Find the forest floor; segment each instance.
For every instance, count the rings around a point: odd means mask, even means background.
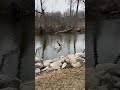
[[[40,75],[35,77],[35,90],[85,90],[85,66],[84,66],[80,68],[71,68],[63,69],[59,70],[46,73]]]

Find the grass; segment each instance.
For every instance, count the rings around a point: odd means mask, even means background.
[[[35,90],[85,90],[85,67],[80,67],[82,68],[69,68],[60,70],[54,71],[47,73],[42,74],[36,77],[35,78],[36,82],[35,80]]]

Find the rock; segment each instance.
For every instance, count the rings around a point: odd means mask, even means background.
[[[75,57],[71,59],[70,60],[71,65],[73,62],[73,64],[78,63],[76,62],[82,63],[80,56],[79,58],[77,57]]]
[[[66,68],[67,64],[65,61],[62,65],[62,68]]]
[[[84,58],[80,58],[80,62],[82,66],[85,65],[85,59]]]
[[[104,64],[98,64],[96,67],[96,72],[103,71],[109,70],[108,69],[113,67],[117,65],[116,64],[108,63]]]
[[[62,65],[62,63],[57,61],[52,63],[51,62],[50,66],[55,69],[60,68]]]
[[[61,59],[66,57],[62,56],[61,55]]]
[[[33,81],[30,81],[20,84],[20,90],[34,90],[35,88],[34,84],[36,83]]]
[[[35,74],[39,74],[40,73],[40,69],[38,68],[35,69]]]
[[[85,58],[85,53],[75,53],[75,56],[83,58]]]
[[[54,70],[60,70],[61,67],[57,66],[55,66],[51,68]]]
[[[65,58],[64,56],[61,56],[61,60],[60,58],[59,62],[64,63],[66,59]]]
[[[115,87],[119,88],[120,90],[120,81],[116,83],[115,82]]]
[[[5,88],[9,87],[18,88],[19,86],[21,81],[17,78],[13,76],[2,74],[0,76],[0,88]],[[7,89],[6,88],[6,90],[7,90]]]
[[[95,78],[95,76],[93,74],[92,76],[88,76],[86,79],[86,86],[89,88],[95,88],[95,90],[96,90],[96,89],[100,84],[99,79]]]
[[[41,70],[44,71],[50,71],[55,70],[49,66],[48,66],[43,69]]]
[[[85,63],[85,59],[83,58],[81,58],[81,60],[84,64]]]
[[[109,72],[111,75],[116,76],[120,76],[120,65],[115,65],[117,66],[114,66],[108,69],[107,72]]]
[[[48,66],[52,63],[51,62],[47,60],[48,61],[44,61],[43,63],[45,68],[46,67]]]
[[[75,57],[75,55],[74,54],[70,55],[70,54],[66,57],[69,59],[74,59]]]
[[[62,59],[57,62],[64,63],[65,61],[65,59]]]
[[[113,88],[113,90],[119,90],[119,88]]]
[[[38,63],[40,60],[38,57],[35,57],[35,63]]]
[[[120,81],[120,77],[114,76],[112,76],[113,80],[116,82]]]
[[[101,85],[103,86],[98,86],[98,89],[96,90],[109,90],[107,87],[107,85]]]
[[[41,63],[36,63],[35,66],[35,68],[40,68],[41,69],[45,66]]]
[[[52,60],[46,60],[44,61],[52,63],[54,61]]]
[[[65,61],[68,63],[70,63],[70,59],[66,58]]]
[[[1,89],[0,90],[18,90],[20,89],[9,87]]]
[[[81,67],[81,63],[79,62],[75,62],[77,63],[71,63],[71,65],[75,68]]]

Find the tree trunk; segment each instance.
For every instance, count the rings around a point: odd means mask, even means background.
[[[71,27],[71,16],[72,4],[72,0],[70,0],[70,19],[69,17],[70,23],[70,29]]]
[[[76,13],[75,25],[75,28],[77,23],[78,12],[79,4],[80,0],[77,0],[77,4]]]

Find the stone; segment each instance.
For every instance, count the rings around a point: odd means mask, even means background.
[[[21,82],[19,79],[13,76],[2,74],[0,76],[0,88],[4,88],[9,87],[18,88]],[[6,88],[6,90],[7,90],[7,89]]]
[[[114,76],[112,76],[113,80],[116,82],[120,81],[120,77]]]
[[[50,61],[44,61],[43,63],[45,68],[46,67],[48,66],[52,63]]]
[[[40,73],[40,69],[38,68],[35,69],[35,74],[39,74]]]
[[[35,66],[35,68],[40,68],[41,69],[45,66],[41,63],[36,63]]]
[[[71,65],[75,68],[81,67],[81,63],[79,62],[75,62],[77,63],[71,63]]]
[[[99,79],[98,79],[93,75],[86,78],[86,87],[91,88],[97,88],[100,84]]]
[[[98,89],[96,90],[109,90],[107,87],[107,85],[101,85],[103,86],[98,86]]]
[[[71,65],[73,62],[74,64],[78,62],[82,63],[81,58],[82,57],[75,57],[71,59],[70,60]]]
[[[65,61],[62,65],[62,68],[66,68],[67,64]]]
[[[44,61],[52,63],[54,61],[52,60],[46,60]]]
[[[66,57],[62,56],[61,55],[61,59]]]
[[[62,63],[57,61],[50,64],[50,65],[52,68],[57,67],[61,67],[62,65]]]
[[[81,60],[84,64],[85,63],[85,59],[83,58],[81,58]]]
[[[0,89],[1,90],[19,90],[19,89],[11,87],[5,87],[7,88]]]
[[[113,67],[117,65],[116,64],[108,63],[104,64],[98,64],[96,67],[96,72],[103,71],[109,70],[108,69]]]
[[[120,81],[116,83],[115,82],[115,87],[119,88],[120,90]]]
[[[75,55],[74,54],[70,55],[70,53],[67,57],[69,60],[70,58],[70,60],[75,58]]]
[[[44,71],[50,71],[55,70],[49,66],[48,66],[43,69],[41,70]]]
[[[85,53],[75,53],[75,56],[83,58],[85,58]]]
[[[119,90],[119,88],[113,88],[113,90]]]
[[[116,76],[120,76],[120,65],[115,65],[117,66],[114,66],[108,69],[107,72],[109,72],[111,75]]]
[[[34,80],[32,81],[28,81],[20,84],[20,90],[34,90],[35,86],[33,85],[35,84]]]
[[[41,62],[39,61],[41,60],[37,57],[35,57],[35,63]]]
[[[94,72],[96,76],[98,79],[104,79],[104,75],[107,73],[105,71],[101,71],[99,72],[95,72],[97,73]]]
[[[65,61],[68,63],[70,63],[70,59],[66,58]]]

